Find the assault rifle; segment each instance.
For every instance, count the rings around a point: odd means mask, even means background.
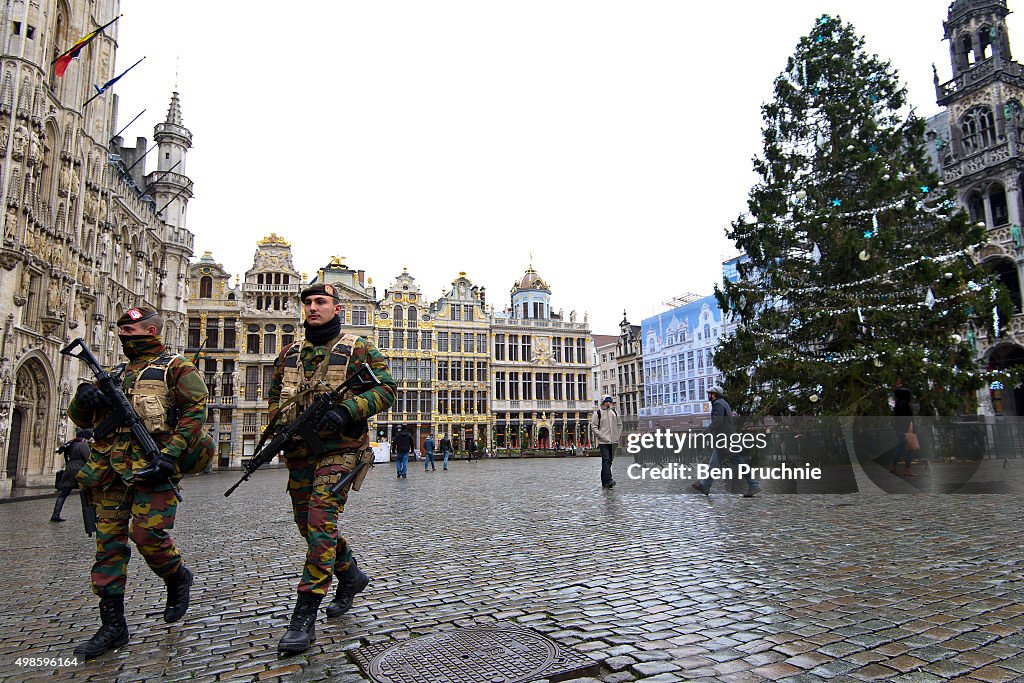
[[[94,440],[101,440],[117,429],[123,427],[128,427],[132,437],[141,449],[144,457],[151,464],[161,450],[145,428],[142,420],[136,412],[112,375],[105,371],[86,346],[83,339],[78,337],[59,352],[63,355],[72,356],[85,362],[96,378],[96,386],[110,402],[109,414],[94,430]],[[183,500],[179,490],[172,480],[168,479],[171,488],[179,501]],[[77,347],[79,352],[73,353]]]
[[[318,395],[307,408],[300,413],[294,420],[283,427],[263,446],[267,438],[274,430],[276,420],[267,426],[255,452],[251,458],[243,467],[244,474],[241,479],[225,492],[225,497],[230,496],[239,485],[250,478],[252,474],[262,466],[268,463],[295,438],[301,438],[306,445],[311,455],[318,458],[325,454],[325,448],[322,440],[317,433],[320,422],[326,413],[336,407],[337,402],[346,390],[359,386],[373,386],[380,385],[380,381],[365,363],[359,370],[337,387]]]

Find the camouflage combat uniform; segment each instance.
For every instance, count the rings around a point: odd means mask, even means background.
[[[303,574],[298,589],[299,593],[311,593],[321,597],[327,593],[334,572],[343,573],[352,564],[352,551],[337,528],[337,516],[343,509],[347,497],[345,492],[331,494],[330,489],[349,469],[338,457],[359,452],[368,447],[367,418],[389,408],[396,399],[396,383],[391,377],[385,358],[367,338],[343,335],[317,346],[308,340],[297,341],[283,349],[276,360],[269,390],[269,420],[273,420],[285,402],[282,398],[286,363],[296,363],[301,367],[303,379],[308,382],[325,359],[347,357],[346,379],[356,374],[362,365],[367,364],[382,384],[358,394],[346,393],[338,408],[347,412],[353,421],[340,433],[320,431],[326,452],[320,459],[313,458],[301,441],[285,452],[285,458],[289,472],[288,488],[296,524],[308,547]]]
[[[100,597],[124,595],[130,550],[128,539],[132,540],[154,573],[166,580],[183,565],[180,554],[168,532],[174,525],[177,501],[169,481],[145,482],[134,480],[134,474],[148,465],[128,430],[122,429],[93,444],[89,459],[78,475],[78,481],[90,490],[96,513],[96,557],[91,574],[92,591]],[[195,366],[181,355],[173,355],[166,367],[166,382],[176,409],[177,419],[170,432],[151,434],[161,450],[176,461],[186,446],[199,438],[207,413],[207,387]],[[121,389],[130,398],[138,374],[167,351],[158,337],[135,338],[125,344],[124,351],[129,360],[122,377]],[[104,415],[87,413],[73,399],[68,409],[68,415],[74,423],[82,427],[96,427]]]

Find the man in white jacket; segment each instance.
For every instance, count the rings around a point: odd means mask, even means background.
[[[603,488],[611,488],[615,486],[611,470],[615,449],[619,442],[622,430],[622,421],[613,404],[612,396],[604,396],[599,407],[594,412],[591,418],[591,424],[596,435],[602,460],[601,479]]]

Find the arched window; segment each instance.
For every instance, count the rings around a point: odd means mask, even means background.
[[[200,288],[199,297],[205,299],[212,298],[212,278],[209,276],[203,276],[200,281]]]
[[[408,327],[413,328],[417,328],[418,315],[417,310],[415,306],[410,306],[408,310]]]
[[[978,52],[975,61],[979,62],[992,57],[992,28],[988,26],[982,26],[978,32]]]
[[[401,306],[396,305],[393,310],[393,318],[395,326],[400,326],[404,324],[404,319],[403,310]]]
[[[991,109],[987,105],[970,109],[961,119],[962,142],[965,153],[970,154],[992,145],[996,143],[994,116]]]
[[[966,203],[972,223],[987,222],[985,213],[984,200],[980,192],[975,190],[968,195]]]
[[[1006,225],[1009,222],[1006,193],[1003,187],[998,184],[994,184],[989,191],[989,200],[992,213],[992,221],[994,226]]]

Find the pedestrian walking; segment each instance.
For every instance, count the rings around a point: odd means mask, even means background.
[[[428,433],[424,443],[424,453],[425,461],[424,468],[425,470],[436,471],[435,460],[434,462],[435,443],[432,435]]]
[[[89,457],[90,449],[88,440],[92,438],[92,429],[77,429],[75,438],[57,450],[63,455],[65,465],[56,483],[59,493],[50,520],[52,522],[62,522],[66,520],[60,516],[66,500],[72,491],[78,488],[77,475]]]
[[[91,573],[92,590],[100,599],[101,628],[89,639],[75,648],[73,654],[88,660],[129,642],[129,633],[124,616],[124,600],[131,539],[152,571],[165,581],[167,593],[163,619],[170,624],[182,618],[188,608],[193,577],[168,531],[174,527],[178,500],[174,483],[180,479],[179,458],[205,437],[208,390],[199,372],[189,360],[167,350],[161,339],[165,319],[154,308],[142,306],[129,309],[116,321],[120,343],[129,363],[114,370],[121,378],[121,389],[161,450],[151,463],[145,459],[143,452],[128,430],[117,429],[95,441],[76,479],[88,491],[96,511],[96,554]],[[68,417],[81,428],[94,428],[102,422],[112,405],[112,399],[92,383],[81,384],[68,408]]]
[[[724,435],[727,441],[736,431],[734,412],[724,396],[724,391],[720,386],[714,385],[708,389],[708,398],[712,403],[711,422],[707,430],[717,441]],[[710,460],[710,468],[718,469],[722,466],[731,462],[737,464],[747,464],[746,458],[742,451],[735,453],[714,447]],[[761,489],[760,483],[748,473],[745,477],[747,488],[742,497],[750,498],[758,494]],[[695,490],[709,496],[714,479],[710,476],[699,482],[695,482],[691,485]]]
[[[920,444],[914,430],[912,400],[912,392],[904,386],[902,380],[898,380],[894,389],[893,428],[897,438],[897,443],[890,457],[889,469],[892,473],[907,477],[917,476],[911,471],[911,464],[916,449],[911,448],[908,440]],[[897,471],[900,458],[904,459],[903,472]]]
[[[448,471],[448,463],[449,457],[453,452],[452,442],[446,433],[442,438],[440,444],[440,448],[443,459],[443,470]]]
[[[334,493],[331,489],[370,451],[367,418],[390,407],[395,402],[396,388],[385,359],[369,338],[341,332],[341,301],[333,284],[317,283],[300,291],[304,319],[304,337],[283,348],[276,360],[268,394],[270,425],[287,424],[309,406],[323,386],[334,389],[368,365],[381,384],[347,390],[333,409],[325,413],[317,431],[326,451],[321,455],[312,454],[304,441],[298,440],[283,455],[289,472],[288,489],[295,522],[306,543],[305,562],[289,627],[277,646],[280,653],[293,654],[305,651],[315,639],[315,624],[318,608],[336,576],[336,593],[326,610],[327,617],[336,617],[349,610],[356,595],[365,589],[371,579],[358,566],[351,548],[338,529],[338,516],[347,501],[348,487]]]
[[[600,405],[594,412],[591,417],[590,423],[597,437],[602,462],[601,467],[601,484],[603,488],[610,489],[616,485],[612,475],[612,466],[615,449],[619,442],[622,430],[622,420],[613,404],[613,398],[609,395],[605,395],[602,400]]]
[[[468,436],[466,445],[467,451],[467,461],[471,462],[474,454],[477,448],[475,440],[473,436]]]
[[[396,464],[397,478],[403,479],[407,478],[408,464],[409,456],[413,447],[413,438],[404,425],[400,425],[392,443],[396,453]]]

